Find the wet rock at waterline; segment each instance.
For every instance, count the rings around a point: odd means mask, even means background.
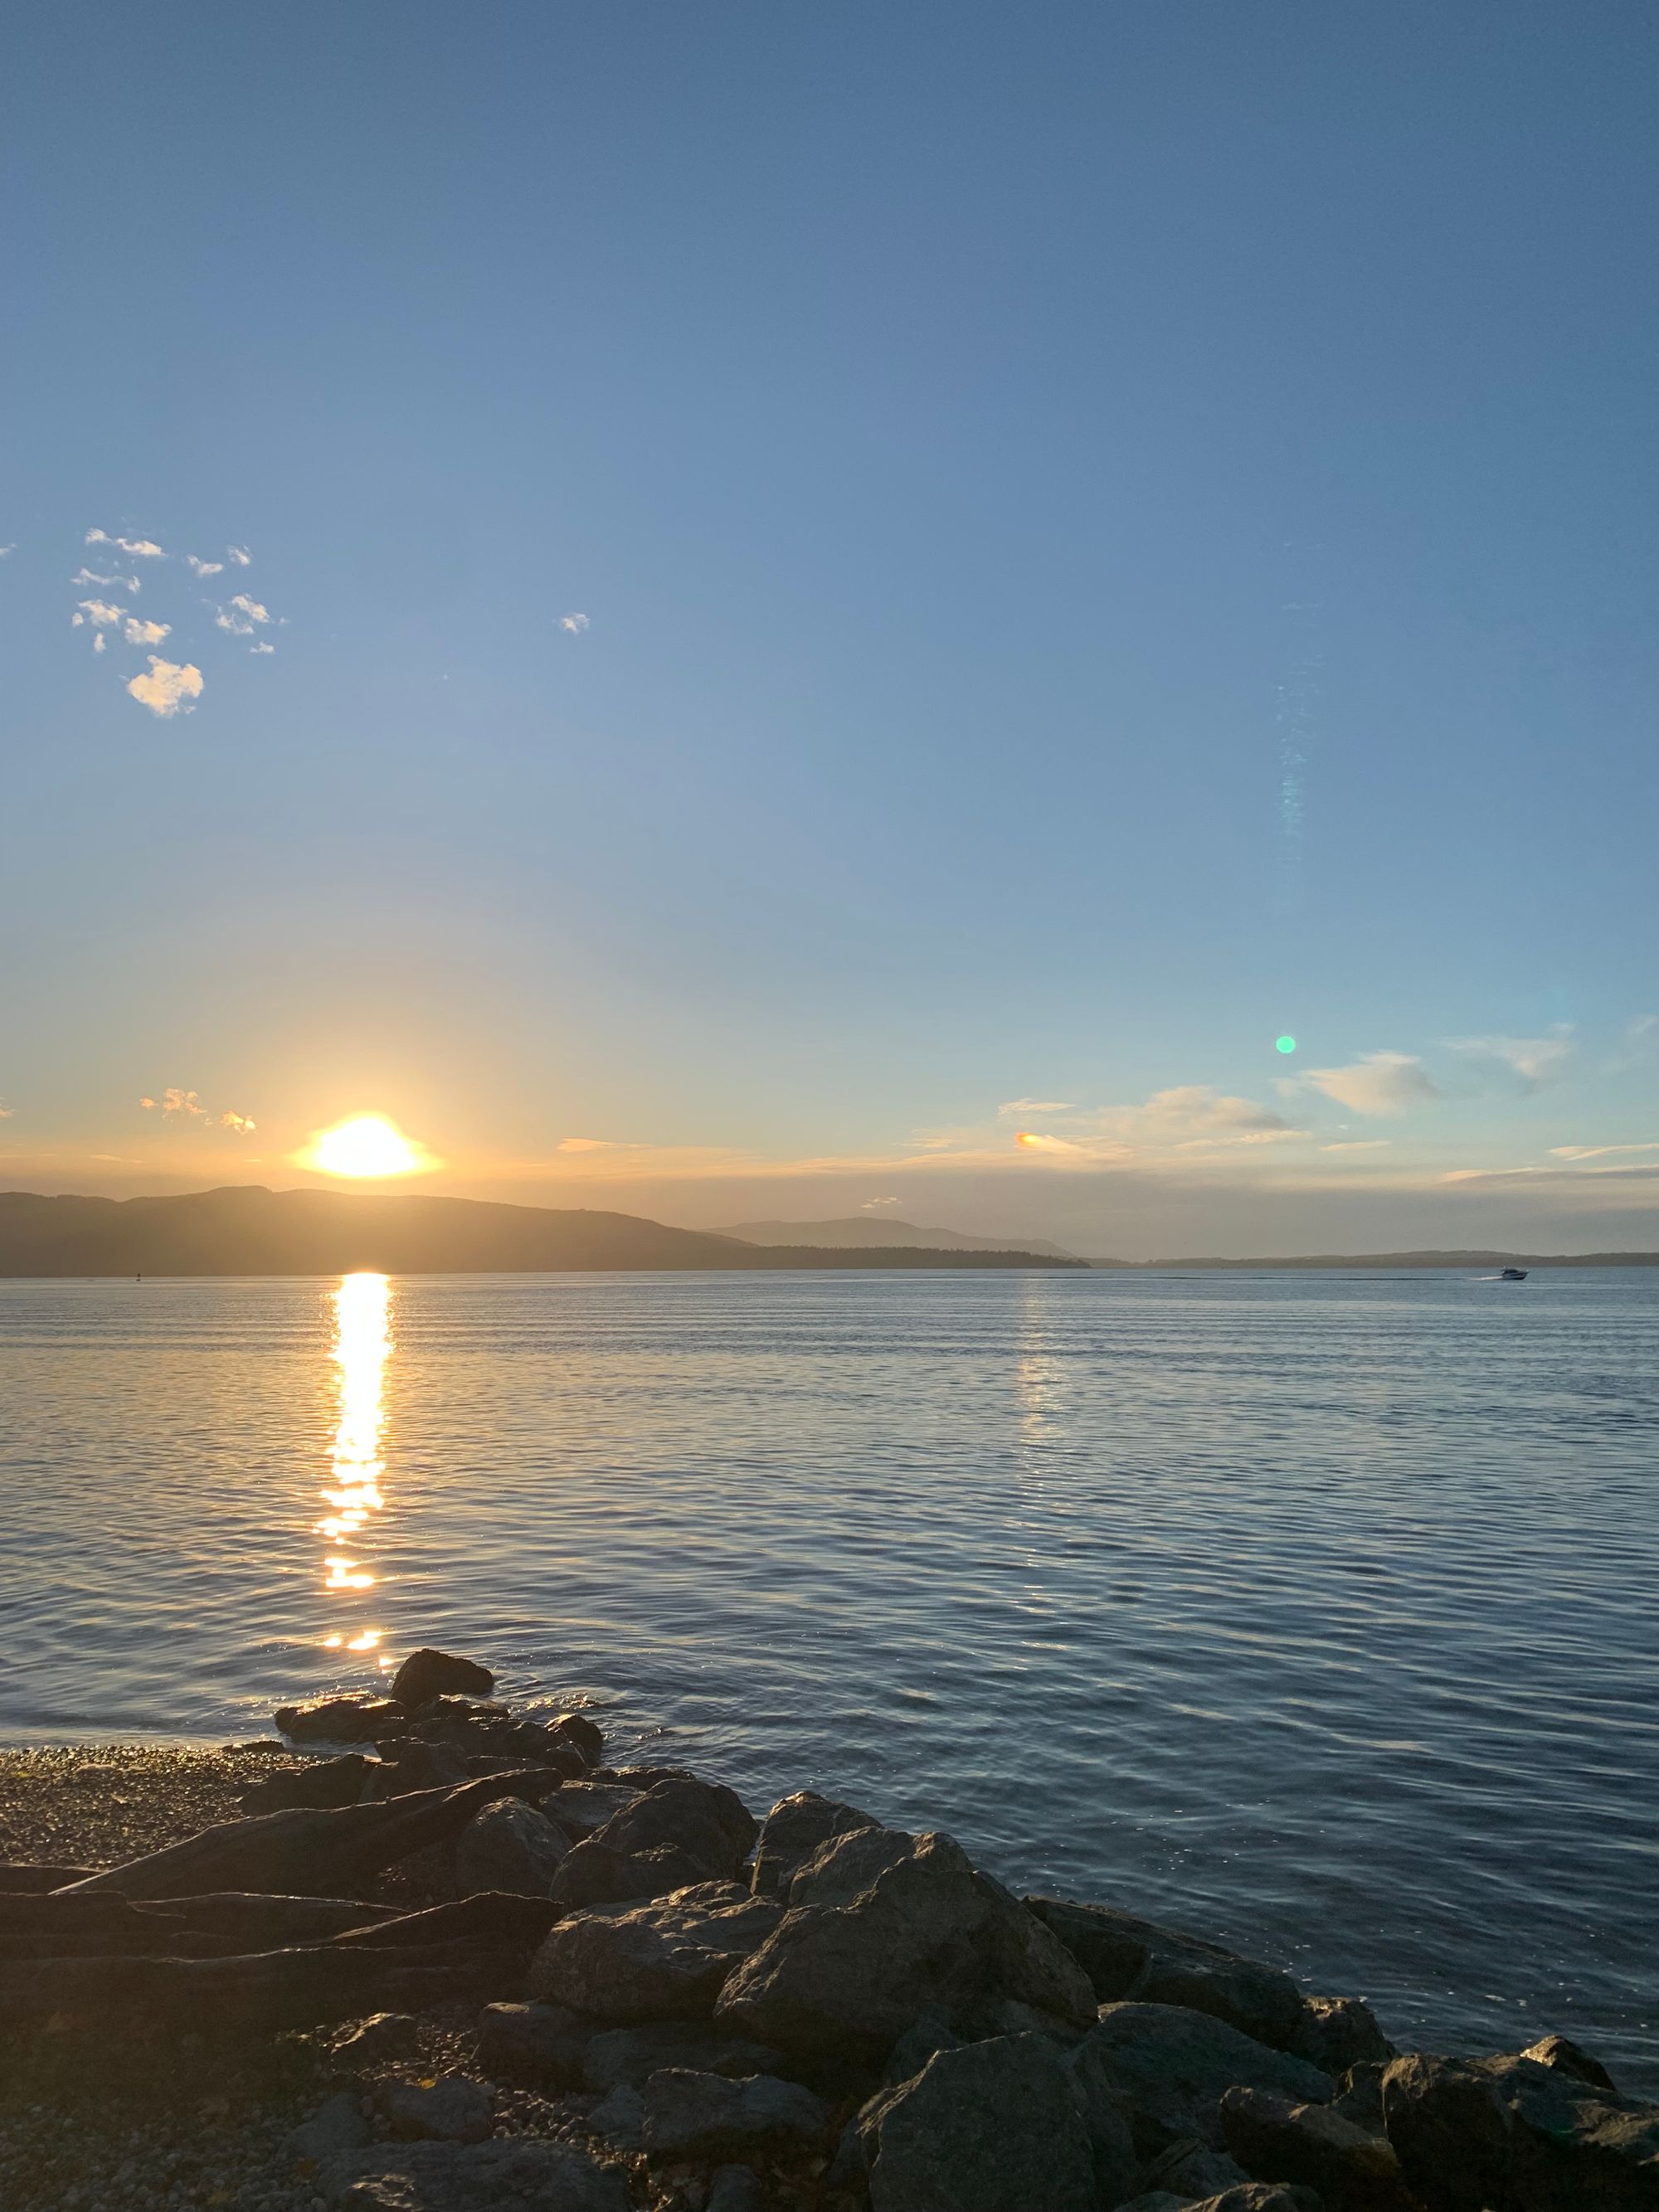
[[[434,1698],[448,1695],[489,1698],[495,1689],[495,1677],[492,1670],[475,1662],[430,1648],[422,1648],[408,1656],[398,1668],[390,1686],[391,1698],[409,1707],[418,1707]]]
[[[821,1847],[836,1836],[879,1826],[872,1817],[848,1805],[809,1791],[793,1794],[773,1807],[762,1825],[755,1850],[752,1886],[757,1895],[783,1896],[795,1871]]]
[[[456,1887],[464,1893],[492,1891],[550,1898],[555,1877],[570,1847],[560,1829],[537,1809],[516,1799],[507,1799],[483,1808],[462,1832],[455,1844]]]
[[[1207,2013],[1260,2041],[1289,2050],[1303,2025],[1304,2001],[1287,1973],[1107,1906],[1037,1896],[1025,1899],[1028,1907],[1063,1942],[1088,1973],[1097,2002],[1152,2002]],[[1356,2057],[1379,2055],[1365,2050]]]

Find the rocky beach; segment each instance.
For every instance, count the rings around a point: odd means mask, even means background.
[[[133,1746],[0,1753],[0,2204],[27,2212],[1571,2212],[1659,2206],[1659,2112],[1624,2095],[1595,2057],[1559,2034],[1504,2054],[1397,2051],[1364,2002],[1301,1990],[1288,1975],[1097,1899],[1015,1898],[942,1832],[902,1832],[858,1807],[803,1790],[757,1814],[719,1781],[676,1767],[608,1765],[603,1733],[581,1711],[510,1711],[478,1662],[428,1650],[404,1660],[386,1694],[281,1709],[272,1736],[206,1753]]]

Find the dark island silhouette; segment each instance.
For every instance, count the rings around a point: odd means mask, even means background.
[[[778,1270],[802,1268],[1082,1267],[1081,1261],[1010,1249],[757,1246],[728,1236],[684,1230],[622,1212],[541,1208],[453,1198],[239,1186],[181,1195],[126,1200],[14,1192],[0,1194],[0,1277],[308,1275],[369,1270],[398,1274],[635,1270]]]

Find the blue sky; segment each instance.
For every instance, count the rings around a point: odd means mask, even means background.
[[[861,1207],[1132,1253],[1504,1242],[1659,1247],[1659,980],[1655,972],[1656,191],[1659,27],[1644,7],[1234,5],[489,7],[356,0],[351,9],[25,10],[2,95],[9,428],[0,483],[9,804],[0,821],[0,1181],[116,1193],[307,1178],[289,1159],[313,1129],[361,1109],[388,1113],[447,1164],[424,1187],[716,1221]]]

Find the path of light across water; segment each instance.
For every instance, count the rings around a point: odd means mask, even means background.
[[[1370,1994],[1400,2039],[1500,2049],[1560,2027],[1659,2089],[1654,2001],[1659,1868],[1652,1591],[1659,1582],[1659,1273],[1540,1272],[1522,1287],[1439,1274],[1146,1277],[1013,1273],[0,1285],[2,1738],[249,1734],[282,1699],[361,1682],[423,1640],[488,1656],[512,1696],[589,1698],[617,1736],[731,1778],[756,1805],[797,1785],[833,1790],[905,1825],[943,1825],[1013,1882],[1108,1898],[1283,1960],[1311,1987]]]

